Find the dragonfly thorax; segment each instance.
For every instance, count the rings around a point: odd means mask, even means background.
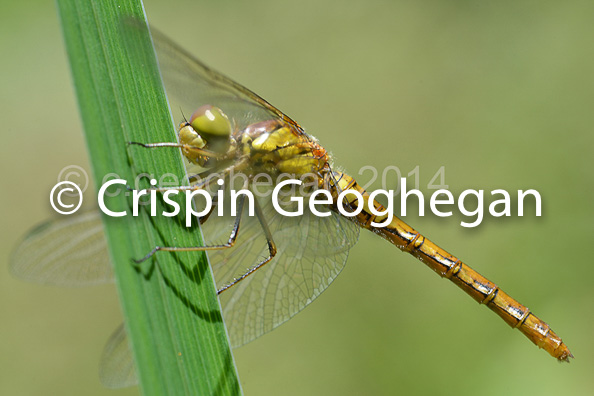
[[[238,144],[237,151],[238,155],[248,159],[245,171],[250,177],[262,173],[266,173],[274,178],[283,174],[287,174],[298,177],[308,174],[319,176],[328,169],[329,157],[325,149],[318,144],[316,140],[294,126],[279,120],[269,120],[250,125],[234,137]]]

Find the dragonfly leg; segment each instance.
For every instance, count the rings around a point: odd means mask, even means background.
[[[214,195],[211,207],[209,211],[206,215],[202,216],[199,218],[199,222],[201,225],[205,223],[218,205],[218,195]],[[223,190],[223,186],[219,186],[219,190]],[[241,197],[246,197],[243,195],[241,195]]]
[[[195,174],[192,175],[188,177],[189,184],[190,183],[196,183],[212,174],[214,172],[213,171],[209,169],[209,170]]]
[[[210,183],[218,179],[226,180],[233,172],[240,172],[247,163],[247,158],[245,158],[228,167],[223,169],[219,172],[211,171],[204,172],[198,175],[194,175],[190,177],[190,180],[195,179],[202,175],[206,175],[206,178],[202,179],[197,183],[192,185],[186,186],[164,187],[147,188],[143,191],[148,191],[165,192],[169,190],[186,191],[194,191],[204,189]]]
[[[275,244],[271,233],[267,223],[257,199],[255,199],[254,202],[255,212],[258,219],[266,237],[269,251],[269,255],[254,266],[249,269],[242,275],[224,286],[217,291],[218,295],[232,287],[248,277],[273,259],[277,252],[276,244]]]
[[[142,190],[148,192],[154,191],[163,193],[170,190],[183,191],[194,191],[204,189],[214,178],[208,179],[203,180],[199,183],[193,185],[185,186],[162,187],[148,188]],[[128,191],[134,191],[134,188],[127,186]]]
[[[128,142],[128,144],[133,145],[137,145],[146,148],[160,148],[164,147],[181,148],[200,155],[211,158],[221,158],[225,155],[218,153],[208,150],[202,149],[191,145],[175,143],[170,142],[152,143]]]
[[[240,195],[238,198],[238,209],[234,224],[227,243],[218,245],[185,247],[170,247],[156,246],[144,257],[138,260],[133,260],[137,265],[149,259],[156,253],[160,251],[176,252],[220,250],[233,247],[236,241],[239,230],[241,217],[245,200],[245,195]]]
[[[150,193],[151,191],[162,192],[166,192],[170,190],[183,191],[194,191],[204,189],[210,182],[217,177],[210,177],[212,178],[203,179],[198,183],[187,186],[160,187],[147,188],[142,190]],[[126,187],[128,191],[132,192],[136,190],[132,187],[127,185]]]

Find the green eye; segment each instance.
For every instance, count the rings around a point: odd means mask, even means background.
[[[189,122],[196,132],[205,137],[229,137],[231,134],[231,123],[225,114],[217,107],[210,105],[203,105],[196,110],[192,115]]]

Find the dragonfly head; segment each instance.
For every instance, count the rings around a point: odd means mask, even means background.
[[[191,116],[189,121],[184,122],[180,125],[179,138],[181,144],[188,145],[222,154],[226,153],[229,149],[231,141],[231,136],[232,128],[229,120],[222,110],[217,107],[210,105],[203,105],[196,110]],[[184,154],[191,162],[205,167],[209,159],[204,156],[188,150],[184,150]]]

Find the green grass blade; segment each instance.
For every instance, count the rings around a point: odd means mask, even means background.
[[[240,394],[241,390],[230,350],[210,269],[204,254],[192,253],[173,254],[161,252],[152,261],[143,263],[140,272],[133,267],[131,259],[142,257],[155,246],[195,246],[203,243],[199,231],[183,227],[183,218],[172,220],[161,216],[149,217],[144,209],[136,219],[131,216],[131,200],[122,194],[106,200],[106,205],[113,211],[128,210],[129,216],[119,218],[103,217],[112,261],[114,266],[129,339],[133,350],[141,389],[145,395],[186,394]],[[145,20],[140,1],[57,0],[91,160],[95,185],[100,186],[106,175],[115,173],[132,185],[136,174],[143,172],[159,177],[165,174],[174,174],[180,181],[185,173],[179,149],[150,150],[126,145],[127,141],[150,142],[176,141],[174,129],[152,51],[129,51],[122,40],[121,17],[130,16]],[[137,37],[126,37],[139,48],[151,48],[148,36],[139,31]],[[167,209],[159,201],[156,213]],[[146,57],[142,59],[130,59],[130,55]]]

